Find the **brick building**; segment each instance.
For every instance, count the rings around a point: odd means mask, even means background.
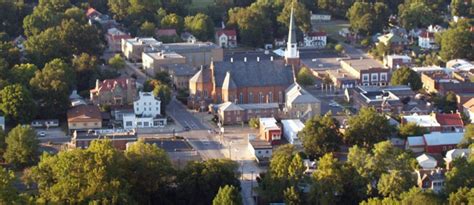
[[[121,105],[132,104],[136,96],[137,90],[134,78],[128,78],[120,77],[122,78],[110,79],[106,79],[101,82],[97,79],[95,88],[90,90],[90,99],[94,104],[101,105]]]
[[[341,60],[340,62],[342,69],[350,75],[358,79],[358,83],[364,85],[387,85],[390,80],[390,70],[382,67],[384,66],[377,61],[373,59],[367,59],[361,58],[359,59],[349,59]]]

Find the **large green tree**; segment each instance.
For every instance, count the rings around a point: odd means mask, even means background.
[[[387,173],[383,173],[380,178],[378,182],[377,187],[378,190],[381,195],[386,196],[396,197],[403,192],[409,189],[415,185],[415,181],[414,180],[411,172],[403,172],[398,170],[394,170]]]
[[[458,158],[453,162],[453,168],[446,173],[445,188],[445,193],[448,194],[455,192],[462,187],[474,187],[474,155],[471,151],[470,155],[466,157]],[[471,145],[470,150],[474,147]]]
[[[426,129],[419,126],[415,123],[411,122],[407,123],[405,123],[400,125],[399,130],[399,136],[404,139],[405,139],[409,136],[420,136],[426,133],[427,130]]]
[[[11,164],[16,168],[22,168],[28,165],[30,165],[37,161],[38,155],[39,142],[37,139],[37,135],[35,130],[29,126],[22,125],[18,125],[9,132],[6,139],[7,149],[3,156],[7,163]]]
[[[108,203],[109,204],[128,204],[133,203],[128,194],[128,189],[123,172],[123,158],[122,154],[114,148],[111,141],[107,140],[94,140],[87,150],[77,149],[60,152],[56,155],[43,154],[38,165],[32,168],[30,176],[31,180],[38,185],[38,192],[43,199],[51,203],[61,204],[66,203],[82,203],[95,202],[98,204]]]
[[[412,90],[416,91],[422,88],[422,83],[419,74],[407,67],[403,67],[394,71],[391,78],[391,84],[394,85],[409,85],[412,89]]]
[[[273,29],[273,24],[269,18],[268,13],[262,11],[270,8],[267,6],[261,6],[257,4],[252,4],[251,6],[244,8],[238,8],[238,7],[230,9],[228,12],[229,19],[228,20],[228,24],[233,27],[238,28],[239,34],[240,42],[245,45],[257,47],[263,46],[264,43],[272,41],[273,37],[272,33]]]
[[[5,168],[1,167],[0,168],[0,204],[20,204],[20,201],[18,201],[19,197],[17,191],[14,187],[15,176],[13,171],[6,170]]]
[[[185,29],[187,30],[194,35],[197,39],[202,40],[212,40],[214,37],[214,23],[210,17],[205,14],[201,13],[199,13],[194,16],[188,16],[184,18]]]
[[[44,117],[59,117],[65,114],[67,109],[69,106],[69,96],[70,90],[75,82],[73,69],[67,64],[63,61],[59,59],[56,59],[44,65],[46,66],[41,71],[37,71],[34,78],[31,79],[30,84],[33,91],[33,94],[38,101],[40,107],[42,111],[40,114]]]
[[[387,23],[388,22],[389,10],[387,6],[383,3],[378,2],[376,3],[359,2],[355,2],[350,8],[347,12],[347,18],[349,18],[351,29],[358,33],[366,34],[370,34],[380,32]]]
[[[160,25],[161,23],[161,28],[172,29],[176,29],[177,32],[180,33],[183,31],[184,27],[184,21],[183,17],[176,15],[178,14],[172,13],[167,15],[161,20]]]
[[[26,87],[29,87],[29,82],[35,75],[36,71],[38,71],[38,67],[33,64],[26,63],[28,64],[23,64],[15,65],[10,71],[10,79],[12,83],[17,83],[22,85]]]
[[[33,100],[31,93],[23,86],[18,84],[13,84],[15,85],[10,85],[4,88],[0,92],[0,108],[7,118],[14,122],[21,123],[28,123],[35,117],[36,111],[36,106]]]
[[[460,143],[459,142],[458,147],[463,148],[467,148],[472,144],[474,143],[474,124],[470,124],[465,127],[465,129],[464,136]]]
[[[348,120],[348,127],[344,134],[344,139],[347,143],[360,146],[371,147],[373,144],[387,139],[390,135],[394,128],[388,123],[388,119],[382,114],[378,113],[374,108],[368,107],[364,107],[360,109],[358,114],[350,117]]]
[[[220,187],[218,192],[212,202],[213,205],[242,205],[242,199],[239,192],[237,188],[231,185],[225,185],[224,187]]]
[[[474,202],[474,188],[473,188],[461,187],[463,188],[459,188],[456,192],[451,193],[449,196],[449,204],[469,204]]]
[[[438,14],[435,13],[429,6],[422,2],[414,2],[410,4],[404,8],[405,9],[399,11],[400,21],[401,25],[408,30],[414,29],[417,28],[423,28],[428,26],[437,22]]]
[[[343,177],[342,164],[330,153],[325,155],[319,159],[318,166],[312,177],[314,181],[311,190],[311,200],[313,204],[323,204],[321,205],[337,204],[338,200],[337,193],[341,193],[343,190]]]
[[[154,23],[146,21],[140,26],[140,32],[139,32],[141,36],[148,37],[153,36],[155,35],[155,31],[156,27]]]
[[[293,186],[291,186],[286,189],[285,189],[284,193],[285,199],[285,204],[290,205],[298,205],[302,204],[301,196],[297,189]]]
[[[77,88],[79,91],[88,90],[94,86],[96,81],[99,77],[98,62],[97,58],[86,53],[82,53],[74,58],[72,61],[72,65],[75,72],[75,75],[77,79]]]
[[[289,28],[291,10],[293,7],[294,13],[294,17],[295,23],[301,31],[306,32],[304,33],[311,31],[310,13],[309,12],[304,5],[304,4],[295,0],[289,0],[291,1],[286,1],[286,2],[282,10],[277,18],[277,20],[279,23],[284,25],[286,29],[283,30],[288,31],[288,26]]]
[[[227,185],[231,185],[240,189],[240,183],[238,179],[237,171],[238,167],[237,163],[226,159],[216,160],[216,158],[202,162],[189,162],[184,169],[179,173],[178,178],[179,187],[177,192],[183,204],[189,204],[204,205],[211,204],[220,187]]]
[[[54,28],[49,28],[42,32],[36,35],[29,37],[25,43],[25,49],[27,56],[33,64],[38,65],[36,66],[42,67],[46,63],[51,60],[55,58],[60,58],[65,59],[73,53],[67,49],[67,45],[65,45],[65,42],[61,40],[60,32],[58,28],[52,27]]]
[[[459,26],[460,27],[451,28],[446,31],[442,33],[441,40],[441,47],[440,56],[444,61],[448,61],[452,59],[456,59],[461,58],[472,60],[474,59],[474,52],[472,52],[474,49],[474,44],[471,43],[474,42],[474,33],[463,27]]]
[[[127,176],[130,186],[130,190],[136,201],[142,204],[171,203],[170,201],[166,202],[166,193],[171,189],[171,185],[174,181],[175,173],[170,160],[165,151],[152,144],[148,144],[141,140],[139,140],[128,147],[125,152]]]
[[[302,67],[298,73],[296,77],[296,80],[300,85],[305,86],[309,86],[314,85],[315,81],[315,78],[311,71],[306,67]]]
[[[338,122],[334,119],[330,113],[328,113],[322,117],[316,116],[306,122],[303,130],[299,133],[305,152],[310,156],[315,158],[323,155],[329,152],[337,151],[338,146],[341,142],[341,135],[339,129]]]
[[[6,134],[4,130],[0,128],[0,159],[2,158],[4,153],[6,149],[6,141],[5,143],[6,138]]]
[[[452,0],[450,5],[451,13],[453,16],[464,17],[471,17],[474,15],[473,4],[474,4],[472,1],[460,0]]]

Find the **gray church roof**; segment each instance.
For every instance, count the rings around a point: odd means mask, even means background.
[[[251,61],[243,62],[245,61],[223,62],[214,62],[214,74],[216,82],[216,87],[223,87],[224,82],[227,72],[229,72],[233,83],[229,82],[229,85],[233,84],[237,87],[252,87],[275,86],[279,85],[288,86],[294,82],[293,77],[293,72],[291,66],[285,65],[284,61],[278,60],[270,61],[272,60],[261,60],[259,61]]]
[[[230,72],[227,72],[225,77],[224,80],[222,87],[224,89],[234,89],[238,87],[236,85],[230,74]]]
[[[210,70],[208,69],[203,69],[201,68],[190,80],[190,82],[199,83],[206,83],[210,81]]]

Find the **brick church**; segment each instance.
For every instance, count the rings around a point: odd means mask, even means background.
[[[273,57],[266,59],[250,59],[244,58],[243,61],[234,61],[231,57],[230,61],[220,62],[211,62],[210,68],[203,68],[196,73],[189,81],[190,96],[188,102],[188,107],[196,109],[205,109],[209,103],[217,104],[227,102],[233,102],[238,104],[261,103],[276,103],[283,104],[285,99],[285,90],[295,82],[295,74],[300,65],[299,52],[297,47],[296,34],[296,29],[293,17],[293,9],[291,13],[288,40],[284,59],[273,59]]]

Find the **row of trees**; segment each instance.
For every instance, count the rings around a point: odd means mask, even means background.
[[[56,155],[43,154],[40,158],[39,164],[25,170],[21,181],[31,188],[37,187],[38,191],[31,194],[20,194],[13,187],[14,175],[0,167],[0,203],[7,203],[16,202],[22,204],[28,201],[32,203],[81,203],[138,204],[211,204],[218,191],[222,188],[216,200],[227,199],[227,196],[232,196],[234,200],[241,200],[239,195],[234,195],[240,188],[237,173],[237,164],[229,160],[211,160],[203,162],[189,162],[182,170],[176,170],[173,166],[165,151],[153,145],[139,141],[130,146],[124,153],[115,149],[110,140],[99,140],[91,142],[90,148],[61,151]]]
[[[309,175],[304,174],[305,168],[301,157],[301,153],[297,153],[293,145],[282,146],[275,151],[271,159],[269,171],[258,178],[259,186],[258,191],[265,201],[274,202],[283,200],[288,204],[357,204],[361,202],[365,204],[385,204],[404,203],[417,201],[421,204],[440,204],[449,197],[450,203],[467,203],[474,192],[472,178],[474,173],[472,169],[474,156],[470,155],[469,159],[463,158],[456,161],[453,169],[447,172],[446,189],[442,194],[437,195],[429,191],[423,191],[416,187],[416,179],[414,172],[417,163],[411,154],[392,146],[389,141],[382,141],[374,145],[372,149],[356,146],[350,147],[347,162],[339,161],[330,151],[318,159],[316,171]]]

